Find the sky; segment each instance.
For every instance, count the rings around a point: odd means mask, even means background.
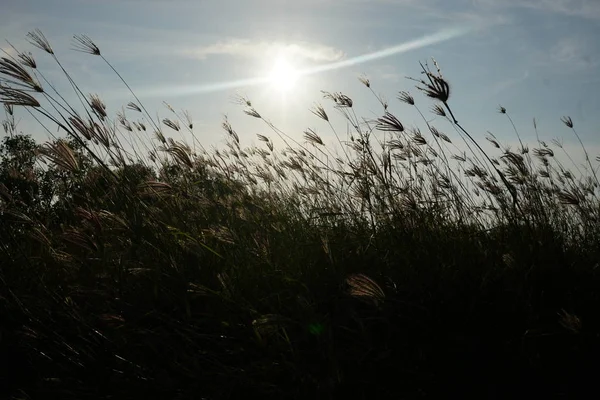
[[[118,78],[100,58],[71,50],[73,34],[87,34],[130,85],[152,115],[171,116],[163,101],[175,108],[188,110],[193,119],[197,138],[206,145],[222,146],[225,136],[220,126],[225,114],[245,143],[256,142],[256,133],[269,134],[267,126],[245,115],[231,99],[240,94],[249,98],[259,113],[299,140],[305,128],[311,128],[330,140],[332,131],[309,111],[315,103],[322,103],[333,117],[332,105],[322,98],[321,90],[344,93],[353,99],[356,113],[369,119],[381,116],[382,110],[371,92],[356,78],[366,75],[374,91],[388,99],[391,111],[406,125],[423,128],[423,120],[395,97],[401,89],[410,91],[424,111],[434,103],[419,93],[407,76],[420,77],[419,62],[435,57],[451,87],[450,103],[461,123],[483,144],[488,130],[505,143],[517,143],[509,121],[497,111],[499,105],[505,106],[525,141],[534,144],[533,117],[543,141],[559,138],[576,150],[576,139],[560,121],[561,116],[569,115],[592,156],[600,153],[600,74],[600,0],[221,0],[217,1],[187,0],[3,0],[0,6],[0,39],[6,39],[21,51],[31,51],[48,78],[66,93],[70,91],[66,81],[48,55],[31,46],[24,38],[29,31],[40,28],[50,42],[59,58],[85,92],[96,93],[106,102],[109,114],[113,115],[133,99]],[[21,129],[43,140],[46,134],[24,113],[19,113]],[[429,113],[436,126],[453,138],[452,126]],[[344,121],[340,116],[332,118],[344,131]],[[1,41],[0,48],[12,52],[7,42]]]

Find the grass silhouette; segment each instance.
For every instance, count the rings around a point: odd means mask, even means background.
[[[221,124],[228,139],[226,148],[208,152],[197,139],[190,114],[169,108],[170,118],[154,119],[89,37],[75,36],[76,50],[100,57],[121,79],[137,100],[112,117],[98,96],[83,93],[40,30],[27,35],[32,44],[58,62],[79,102],[71,105],[40,72],[30,52],[0,58],[0,100],[5,106],[4,139],[0,148],[0,342],[2,395],[8,398],[175,398],[234,399],[252,397],[286,399],[446,398],[455,396],[484,398],[581,397],[596,393],[594,364],[599,354],[599,204],[596,170],[584,146],[586,164],[573,173],[553,154],[563,146],[539,140],[531,150],[523,142],[505,107],[499,109],[515,129],[521,146],[515,152],[490,135],[487,139],[500,154],[488,154],[453,114],[450,87],[437,64],[421,64],[423,79],[415,79],[419,91],[435,101],[436,126],[426,118],[420,102],[407,91],[398,92],[399,106],[417,108],[425,128],[406,128],[381,97],[381,117],[371,120],[357,117],[353,100],[343,93],[322,93],[330,108],[317,103],[312,110],[337,141],[332,147],[314,128],[295,138],[270,123],[246,97],[236,99],[249,117],[262,120],[273,136],[259,135],[259,145],[243,149],[236,130],[226,118]],[[52,136],[58,126],[64,135],[41,145],[18,132],[13,107],[23,107]],[[336,131],[331,110],[352,128],[347,141]],[[569,116],[561,119],[582,144]],[[363,76],[359,81],[374,94],[371,82]],[[192,137],[191,143],[169,136]]]

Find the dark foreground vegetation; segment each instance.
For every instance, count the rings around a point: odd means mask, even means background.
[[[563,153],[560,141],[549,145],[540,138],[531,149],[522,143],[513,151],[490,136],[483,144],[454,119],[448,84],[436,65],[423,64],[416,97],[402,91],[392,106],[381,100],[381,117],[372,121],[357,117],[352,99],[340,93],[325,93],[326,106],[314,106],[317,123],[339,141],[333,148],[314,130],[306,130],[303,137],[290,137],[265,119],[246,98],[239,99],[249,118],[262,119],[271,135],[259,136],[259,147],[242,148],[236,131],[226,119],[222,125],[229,140],[225,149],[207,152],[196,137],[190,115],[169,109],[170,117],[157,122],[134,96],[124,111],[110,117],[99,97],[82,93],[70,79],[77,101],[69,105],[45,78],[30,52],[0,59],[0,99],[6,108],[5,135],[0,150],[0,397],[14,399],[58,398],[63,399],[243,399],[596,398],[600,349],[599,192],[593,159],[583,150],[582,162]],[[19,132],[14,114],[18,110],[37,118],[50,136],[59,130],[61,137],[41,145]],[[423,115],[423,131],[405,128],[390,108],[415,107]],[[43,56],[54,58],[70,80],[68,71],[40,31],[27,35]],[[98,48],[85,36],[76,36],[75,45],[111,67]],[[562,123],[578,138],[572,119],[564,117]],[[511,128],[510,114],[502,107],[499,111]],[[338,133],[335,119],[351,127]],[[571,161],[564,166],[555,151]],[[483,145],[497,149],[484,154]],[[372,83],[360,78],[368,91]]]

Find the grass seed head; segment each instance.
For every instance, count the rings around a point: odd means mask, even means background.
[[[104,120],[107,116],[106,110],[106,106],[104,103],[97,94],[91,94],[89,95],[90,99],[90,104],[92,109],[101,120]]]
[[[444,117],[447,115],[443,107],[442,107],[438,104],[434,104],[436,105],[432,106],[431,111],[435,114]]]
[[[100,56],[101,54],[100,50],[92,40],[88,36],[84,35],[74,35],[73,40],[74,50],[94,55]]]
[[[324,145],[323,141],[315,131],[309,128],[304,132],[304,136],[306,140],[314,144],[323,145]]]
[[[39,28],[35,30],[29,32],[26,36],[28,41],[33,45],[38,48],[54,56],[54,52],[49,42]]]
[[[567,116],[563,116],[561,119],[562,122],[569,128],[573,128],[574,126],[573,122],[571,118],[572,117]]]
[[[444,103],[448,101],[450,94],[450,85],[443,77],[439,69],[437,74],[431,72],[428,66],[421,63],[422,72],[426,77],[428,81],[422,80],[424,79],[419,80],[412,78],[408,78],[419,83],[421,85],[416,87],[428,97],[436,99]]]
[[[358,78],[360,82],[368,88],[372,87],[371,86],[369,79],[364,76],[362,76]]]
[[[140,112],[142,111],[140,107],[135,103],[131,102],[130,101],[127,105],[127,109],[135,111]]]
[[[34,97],[27,93],[21,90],[5,86],[0,84],[0,103],[2,103],[6,106],[12,107],[13,106],[40,107],[40,103]]]
[[[15,61],[6,57],[2,57],[0,60],[0,74],[10,78],[11,79],[3,79],[8,84],[33,90],[36,92],[43,92],[43,88],[24,67]]]
[[[405,91],[401,91],[398,96],[397,98],[401,101],[410,105],[414,105],[415,103],[413,96],[409,93]]]
[[[316,104],[312,110],[310,111],[314,114],[320,118],[328,122],[329,122],[329,119],[327,114],[324,109],[320,104]]]
[[[405,129],[402,123],[398,120],[396,116],[388,112],[386,112],[384,116],[377,119],[377,124],[375,128],[381,131],[398,132],[403,132]]]

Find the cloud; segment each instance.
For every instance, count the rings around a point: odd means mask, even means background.
[[[332,62],[341,60],[345,57],[345,53],[338,49],[324,45],[304,42],[298,43],[289,43],[262,41],[258,41],[247,39],[230,39],[205,46],[192,47],[181,50],[182,55],[199,59],[205,59],[211,56],[218,55],[225,55],[246,58],[259,58],[284,54],[288,57],[295,58],[316,62]]]
[[[569,76],[582,73],[587,74],[588,78],[595,75],[595,72],[600,65],[600,55],[593,39],[587,39],[580,35],[572,35],[556,38],[551,45],[546,48],[531,50],[530,60],[531,63],[530,68],[534,68],[539,71],[543,71],[564,76]]]
[[[383,64],[374,66],[370,69],[371,71],[367,76],[370,80],[375,82],[379,81],[383,81],[389,83],[397,83],[405,79],[406,74],[404,74],[399,71],[397,66],[389,64]]]
[[[507,7],[519,7],[554,13],[568,16],[572,16],[595,20],[600,20],[600,1],[596,0],[504,0],[500,2],[495,0],[477,0],[478,3],[490,6]]]
[[[580,17],[597,20],[600,19],[600,3],[596,0],[520,0],[525,7],[548,11],[565,15]]]
[[[492,85],[491,92],[495,97],[502,92],[519,84],[528,79],[530,75],[528,69],[520,76],[506,79],[498,82]]]
[[[593,53],[587,42],[578,37],[565,37],[558,40],[551,50],[551,57],[556,63],[569,65],[576,69],[582,69],[595,68],[600,64],[597,55]]]

